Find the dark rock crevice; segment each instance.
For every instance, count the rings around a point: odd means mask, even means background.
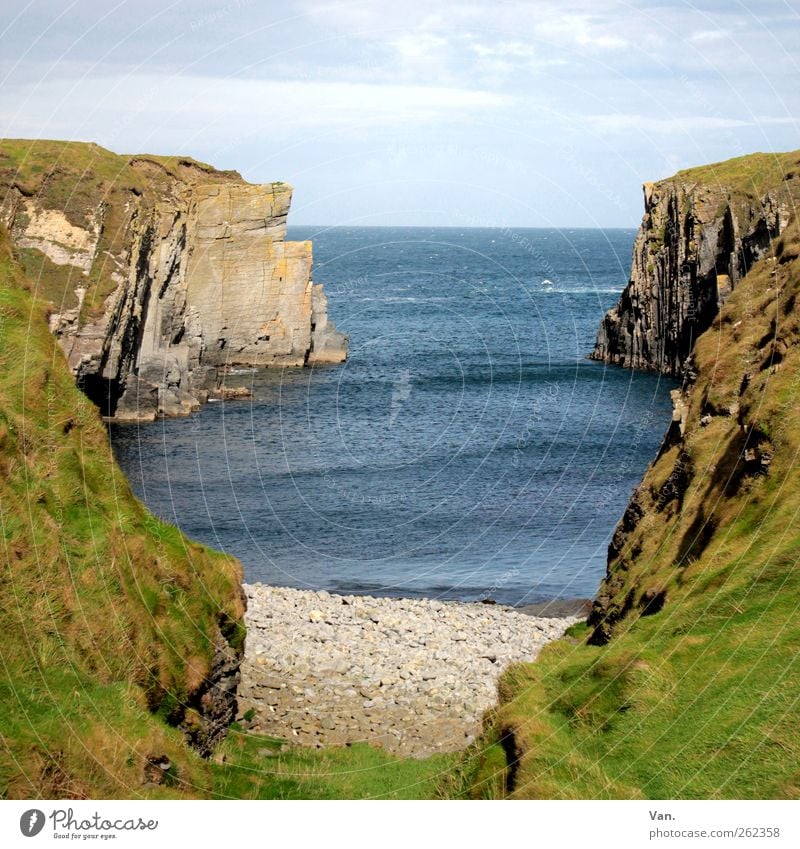
[[[244,650],[232,646],[219,632],[215,645],[210,671],[199,688],[191,695],[187,706],[188,710],[179,725],[189,744],[204,757],[210,756],[218,743],[226,736],[231,723],[235,720],[238,708],[237,691],[240,680],[240,665]]]
[[[506,760],[506,768],[504,778],[504,796],[508,796],[516,790],[518,773],[520,765],[520,760],[522,753],[513,728],[508,727],[501,730],[499,741],[503,749]]]

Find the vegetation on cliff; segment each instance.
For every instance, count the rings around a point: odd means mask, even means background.
[[[236,172],[218,170],[188,158],[144,155],[120,156],[93,144],[4,139],[0,145],[0,223],[8,228],[15,249],[39,297],[51,305],[50,328],[57,338],[78,385],[107,416],[126,421],[151,421],[159,415],[188,415],[209,398],[223,394],[224,373],[230,365],[265,367],[343,362],[347,355],[347,340],[329,321],[323,286],[312,282],[311,242],[288,242],[284,234],[293,190],[287,184],[249,184]]]
[[[783,183],[794,182],[800,175],[800,150],[783,153],[755,153],[736,157],[722,162],[688,168],[677,172],[671,181],[686,184],[692,183],[704,186],[724,186],[732,197],[756,202],[768,192]]]
[[[800,736],[797,732],[800,628],[800,466],[800,232],[794,220],[733,292],[711,328],[698,340],[684,393],[676,405],[679,414],[619,525],[609,549],[609,567],[588,626],[576,626],[569,637],[547,647],[536,664],[515,666],[501,684],[501,704],[488,722],[486,735],[465,759],[453,792],[478,797],[505,795],[517,798],[796,798],[800,796]]]
[[[209,679],[227,664],[234,666],[243,639],[240,566],[234,561],[186,539],[174,528],[156,519],[135,499],[117,467],[96,408],[77,389],[47,325],[44,306],[31,296],[31,287],[12,258],[6,232],[0,244],[0,531],[2,535],[0,593],[3,631],[0,686],[0,797],[80,797],[201,795],[209,780],[203,763],[185,744],[181,728],[202,751],[220,735],[225,709]],[[142,784],[161,771],[161,783]]]
[[[98,210],[102,210],[102,227],[97,230],[97,243],[87,276],[78,266],[68,263],[56,264],[34,247],[22,247],[17,253],[27,275],[35,284],[36,296],[51,303],[57,312],[62,313],[79,305],[74,290],[79,287],[87,289],[81,308],[80,325],[103,314],[106,299],[117,287],[113,275],[120,270],[113,258],[126,254],[132,210],[139,205],[152,207],[160,200],[195,182],[244,182],[236,171],[221,171],[187,157],[169,157],[149,155],[119,155],[92,143],[21,139],[17,140],[4,139],[0,148],[0,212],[8,225],[19,215],[18,227],[29,223],[24,212],[18,214],[12,207],[28,199],[38,207],[59,211],[70,225],[92,233],[96,230]]]
[[[536,664],[514,665],[501,680],[501,704],[488,716],[485,733],[443,782],[451,757],[405,762],[362,745],[328,752],[300,751],[235,728],[210,761],[200,757],[220,741],[229,720],[236,663],[243,639],[239,564],[186,539],[175,528],[152,517],[133,495],[116,465],[96,408],[78,390],[47,325],[48,309],[62,310],[82,277],[77,265],[54,266],[43,252],[21,246],[16,253],[36,279],[27,279],[13,256],[8,234],[0,231],[0,607],[4,636],[0,651],[0,797],[141,797],[329,798],[454,796],[562,798],[799,797],[800,741],[796,731],[800,686],[798,601],[800,594],[800,470],[800,231],[794,221],[751,264],[694,348],[674,424],[618,527],[609,550],[609,570],[587,625],[575,626],[567,638],[547,647]],[[92,230],[83,191],[146,193],[154,181],[210,171],[191,161],[119,157],[98,148],[90,165],[83,157],[86,147],[43,142],[37,157],[4,142],[0,179],[17,199],[47,194],[71,225]],[[748,204],[758,205],[773,177],[770,157],[724,164],[727,186],[754,186]],[[654,253],[665,282],[681,264],[668,218]],[[92,268],[83,309],[88,317],[101,306],[107,282]],[[98,256],[124,228],[105,212]],[[678,174],[703,190],[704,169]],[[748,175],[755,162],[766,170]]]
[[[720,309],[741,278],[769,251],[771,242],[784,231],[800,198],[800,151],[782,154],[754,154],[707,166],[685,170],[668,179],[644,185],[645,214],[634,244],[630,279],[618,302],[601,321],[592,358],[631,368],[654,370],[679,377],[698,337],[711,326]]]
[[[240,176],[180,157],[119,156],[92,144],[4,140],[0,149],[0,218],[18,227],[15,239],[0,225],[0,531],[2,535],[0,619],[5,635],[0,650],[0,798],[223,797],[270,798],[428,797],[433,793],[436,779],[453,757],[406,762],[362,744],[328,754],[283,747],[265,737],[245,733],[234,724],[231,739],[219,746],[234,716],[237,666],[244,639],[240,564],[184,537],[176,528],[157,519],[135,498],[115,462],[97,407],[78,391],[58,343],[48,330],[48,317],[77,308],[76,290],[84,290],[78,325],[97,320],[121,278],[113,258],[126,255],[134,211],[168,205],[172,195],[196,183],[244,184]],[[87,252],[82,233],[97,237]],[[29,213],[43,216],[32,228]]]

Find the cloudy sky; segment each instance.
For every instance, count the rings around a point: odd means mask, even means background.
[[[239,171],[250,181],[286,180],[295,186],[292,223],[565,226],[637,226],[641,213],[641,181],[667,176],[680,168],[757,151],[800,148],[800,11],[795,0],[665,2],[599,0],[510,2],[479,0],[280,0],[121,0],[5,0],[0,45],[0,120],[4,137],[90,139],[118,152],[180,153]]]

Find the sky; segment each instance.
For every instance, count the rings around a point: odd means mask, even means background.
[[[666,177],[679,169],[750,153],[800,149],[800,6],[783,0],[679,2],[426,0],[335,2],[328,0],[179,0],[42,0],[38,3],[4,0],[0,39],[0,121],[2,136],[93,141],[119,153],[181,154],[238,171],[250,182],[287,181],[295,188],[290,224],[580,227],[637,227],[642,213],[641,182]]]

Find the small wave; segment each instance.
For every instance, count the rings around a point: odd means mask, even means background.
[[[379,297],[372,297],[366,296],[355,300],[362,302],[399,303],[406,302],[417,303],[440,302],[455,300],[451,296],[432,297],[419,297],[407,296],[401,297],[397,296]]]
[[[621,294],[623,288],[607,288],[591,287],[569,288],[557,287],[559,288],[552,288],[548,286],[544,291],[548,294],[583,295],[589,294],[593,295],[600,294]]]

